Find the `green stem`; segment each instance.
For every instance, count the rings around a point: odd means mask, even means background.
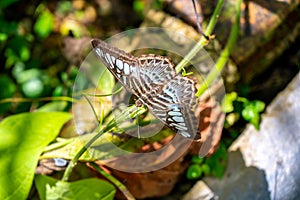
[[[176,73],[178,73],[186,66],[188,62],[190,62],[197,53],[207,44],[207,40],[203,37],[201,37],[201,38],[189,53],[181,60],[179,64],[175,67]],[[224,4],[224,0],[219,0],[219,1],[214,12],[205,32],[205,35],[211,35],[212,32],[216,24],[223,5]]]
[[[89,94],[87,93],[84,95],[88,96],[103,97],[111,96],[120,92],[123,90],[123,87],[120,87],[120,88],[116,90],[109,94]]]
[[[61,96],[59,97],[50,97],[34,98],[7,98],[0,100],[0,104],[4,103],[8,103],[12,102],[16,103],[29,102],[48,101],[66,101],[73,102],[77,100],[75,100],[70,97],[65,96]]]
[[[136,108],[135,106],[131,106],[121,113],[119,117],[117,119],[113,119],[103,128],[91,139],[84,145],[72,159],[67,167],[61,180],[63,181],[67,181],[73,169],[77,163],[79,159],[87,150],[99,137],[103,135],[103,133],[107,132],[121,122],[133,116],[130,113],[136,110]]]
[[[43,153],[54,150],[55,149],[65,146],[68,144],[69,144],[75,139],[71,138],[70,139],[66,139],[62,141],[59,141],[48,146],[47,146],[43,152]]]
[[[134,197],[123,184],[111,175],[107,173],[96,164],[97,163],[92,162],[90,163],[92,167],[93,167],[108,180],[114,184],[124,195],[128,200],[132,200],[136,199]]]
[[[230,35],[225,47],[216,63],[215,67],[209,74],[205,80],[202,84],[198,89],[198,91],[196,95],[197,97],[201,96],[204,92],[220,74],[220,73],[224,67],[229,58],[231,52],[234,46],[238,36],[239,31],[240,11],[242,0],[238,0],[236,6],[236,12],[235,21],[231,29]]]
[[[89,99],[84,93],[83,96],[87,101],[91,108],[93,112],[94,116],[98,123],[99,126],[100,122],[99,120],[96,112],[93,105],[92,104],[92,103]]]

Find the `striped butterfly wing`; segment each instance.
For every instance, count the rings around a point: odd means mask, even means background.
[[[174,69],[174,64],[166,57],[154,55],[143,55],[137,58],[141,67],[140,74],[141,79],[146,81],[142,83],[147,88],[151,88],[148,90],[140,98],[154,116],[162,121],[166,125],[174,131],[177,132],[185,137],[198,140],[200,137],[200,133],[198,133],[198,121],[194,114],[193,110],[196,105],[196,99],[195,95],[196,91],[195,84],[193,81],[176,73]]]
[[[119,82],[124,86],[126,90],[135,95],[138,96],[138,88],[134,83],[134,77],[138,77],[139,75],[138,61],[137,61],[136,57],[133,56],[117,48],[111,46],[104,42],[96,39],[91,42],[94,49],[98,57],[106,67]]]
[[[195,93],[196,89],[193,81],[185,77],[177,75],[175,78],[165,84],[162,88],[161,92],[152,98],[148,103],[149,110],[158,118],[166,124],[169,128],[185,137],[192,139],[199,140],[201,137],[198,131],[198,120],[195,116],[193,109],[196,104],[196,100]]]
[[[175,132],[177,132],[185,137],[192,139],[199,139],[198,126],[197,120],[192,110],[196,104],[196,100],[195,93],[196,89],[193,81],[185,77],[176,74],[173,63],[168,58],[152,54],[135,57],[117,48],[112,47],[100,40],[93,40],[92,44],[99,58],[108,69],[120,82],[128,91],[138,97],[138,103],[139,102],[147,106],[152,114]]]

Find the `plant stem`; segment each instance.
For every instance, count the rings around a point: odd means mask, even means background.
[[[176,73],[179,73],[194,56],[207,44],[207,40],[203,37],[201,37],[201,38],[189,53],[181,60],[179,64],[175,67]],[[210,36],[217,22],[217,20],[221,11],[221,9],[224,3],[224,0],[219,0],[219,1],[210,20],[209,24],[204,34]]]
[[[4,103],[8,103],[12,102],[16,103],[27,102],[31,102],[48,101],[67,101],[72,102],[77,101],[72,98],[67,96],[62,96],[58,97],[50,97],[34,98],[7,98],[0,100],[0,104]]]
[[[86,96],[88,95],[83,94],[83,96],[86,100],[90,106],[93,112],[94,116],[97,121],[97,125],[99,126],[100,122],[99,120],[96,112],[93,105],[92,104],[92,103],[88,97]]]
[[[59,141],[48,146],[47,146],[43,152],[43,153],[54,150],[55,149],[65,146],[68,144],[69,144],[75,139],[71,138],[68,138],[70,139],[64,139],[66,140]]]
[[[93,167],[101,174],[105,177],[117,187],[118,187],[118,188],[124,195],[128,200],[132,200],[136,199],[134,197],[123,184],[111,175],[107,173],[96,164],[97,163],[92,162],[90,163],[92,167]]]
[[[236,12],[235,21],[231,29],[228,41],[227,42],[225,47],[216,63],[216,64],[214,68],[209,74],[201,85],[198,89],[198,91],[196,95],[197,97],[201,96],[204,92],[212,83],[218,76],[222,70],[229,58],[231,52],[234,46],[238,36],[239,31],[240,11],[242,0],[238,0],[236,6]]]
[[[72,159],[67,167],[61,180],[63,181],[67,181],[73,169],[77,163],[79,159],[87,150],[99,137],[103,135],[103,133],[107,132],[113,128],[115,126],[121,122],[131,117],[133,117],[131,114],[132,112],[136,110],[136,109],[135,105],[134,105],[124,110],[117,119],[113,119],[103,128],[92,138],[84,145]],[[138,114],[140,113],[138,112],[137,112]]]

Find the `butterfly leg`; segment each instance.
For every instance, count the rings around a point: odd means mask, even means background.
[[[137,107],[140,107],[144,105],[144,104],[141,99],[138,99],[138,101],[137,99],[135,103]]]

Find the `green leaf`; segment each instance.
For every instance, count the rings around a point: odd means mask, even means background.
[[[257,100],[255,100],[250,103],[253,104],[254,109],[258,112],[260,113],[261,112],[265,109],[265,103],[261,101]]]
[[[243,109],[242,114],[243,118],[248,121],[249,121],[253,118],[256,117],[257,113],[256,112],[251,105],[248,105]]]
[[[26,70],[25,69],[24,71],[22,66],[25,65],[19,62],[18,62],[15,67],[16,67],[14,74],[15,77],[18,83],[21,84],[26,82],[30,80],[31,79],[36,78],[40,78],[43,74],[43,72],[39,69],[34,68]]]
[[[69,160],[73,158],[84,145],[94,137],[98,133],[90,133],[92,134],[87,134],[71,138],[65,141],[61,142],[53,143],[54,144],[48,146],[47,149],[40,158],[44,159],[45,158],[57,158],[57,157]],[[112,139],[111,134],[105,134],[102,136],[93,143],[92,147],[87,150],[78,160],[86,162],[91,162],[96,160],[107,159],[112,158],[124,153],[125,152],[121,151],[113,145],[109,145]],[[119,147],[127,151],[133,151],[137,147],[144,145],[141,140],[137,140],[133,138],[128,141]],[[116,137],[114,141],[116,144],[118,140]],[[55,147],[56,148],[52,148],[52,145]]]
[[[203,163],[204,159],[205,158],[201,157],[195,155],[194,157],[193,155],[191,162],[195,164],[199,164]]]
[[[22,46],[21,48],[20,46],[19,54],[20,52],[20,57],[21,61],[25,61],[29,60],[29,59],[31,55],[30,50],[28,46]]]
[[[197,164],[193,164],[190,166],[189,167],[187,171],[187,174],[186,175],[188,179],[193,180],[191,179],[196,179],[200,178],[203,172],[201,167]]]
[[[233,101],[235,101],[236,100],[238,96],[236,92],[232,92],[227,94],[226,95],[222,101],[222,111],[226,113],[232,112],[234,110]]]
[[[13,97],[14,93],[15,93],[16,87],[14,83],[9,77],[5,75],[1,75],[0,78],[0,99],[9,98]],[[2,113],[6,112],[10,109],[11,103],[6,103],[4,104],[0,104],[0,113]]]
[[[39,112],[45,112],[60,111],[65,111],[63,110],[67,107],[68,103],[65,101],[54,101],[56,102],[51,102],[44,105],[37,110]]]
[[[40,112],[36,113],[27,113],[15,115],[7,118],[0,123],[0,175],[1,173],[0,182],[0,195],[2,199],[26,199],[30,189],[34,176],[35,169],[38,162],[39,156],[47,145],[57,136],[63,124],[72,116],[68,113],[54,112],[50,113]]]
[[[38,175],[35,179],[35,183],[41,200],[59,199],[72,200],[77,200],[86,199],[84,200],[92,199],[90,200],[98,199],[113,200],[116,190],[113,185],[106,181],[94,178],[88,179],[72,182],[63,182],[47,176]]]
[[[201,168],[203,172],[206,176],[209,175],[211,170],[210,169],[209,165],[205,164],[201,165]]]
[[[145,8],[145,2],[140,0],[134,0],[133,4],[133,8],[135,12],[136,12],[142,16],[143,14],[143,12]]]
[[[3,42],[7,40],[8,36],[6,33],[0,33],[0,41]]]
[[[26,97],[32,98],[36,98],[41,96],[44,90],[44,85],[42,81],[38,78],[33,78],[29,80],[22,84],[22,90]]]
[[[244,109],[242,111],[242,115],[244,119],[248,121],[255,126],[256,129],[259,129],[260,116],[260,112],[262,112],[264,110],[265,106],[264,102],[258,101],[259,100],[256,100],[246,103]]]
[[[14,36],[9,42],[7,46],[9,47],[6,50],[5,54],[7,58],[16,56],[17,57],[22,61],[28,61],[30,57],[30,46],[28,42],[24,36]]]
[[[43,11],[39,16],[35,24],[34,25],[34,30],[37,35],[42,38],[45,38],[49,36],[51,32],[54,25],[54,18],[52,14],[48,11]]]

